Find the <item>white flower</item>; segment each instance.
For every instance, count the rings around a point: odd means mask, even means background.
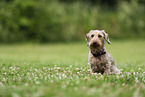
[[[62,74],[62,77],[64,78],[68,77],[64,74]]]
[[[133,75],[135,75],[135,72],[133,72]]]
[[[33,78],[28,78],[30,80]]]
[[[133,71],[135,70],[130,70],[131,73],[135,72]]]
[[[4,83],[0,82],[0,86],[3,86],[3,84]]]
[[[6,73],[2,73],[6,75],[8,73],[4,72]]]
[[[120,77],[121,78],[125,77],[124,76],[123,73]]]
[[[130,71],[129,73],[128,71],[128,75],[131,75]]]
[[[97,79],[98,79],[97,75],[96,78]]]
[[[43,66],[43,70],[46,70],[48,68],[44,67]]]
[[[23,84],[26,86],[28,86],[28,83]]]
[[[47,78],[46,76],[44,80],[47,80]]]
[[[10,67],[10,69],[13,69],[13,67]]]
[[[136,84],[137,83],[139,82],[139,81],[137,77],[135,79]]]
[[[123,83],[122,86],[125,86],[125,83]]]
[[[39,72],[37,71],[39,70],[35,69],[36,72]]]
[[[19,70],[21,68],[16,68],[16,70]]]
[[[60,67],[57,67],[58,70],[60,70]]]
[[[136,80],[138,80],[137,76],[135,79]]]
[[[60,81],[61,80],[61,76],[59,76]]]
[[[6,82],[6,79],[4,78],[0,81],[5,82]]]
[[[69,67],[65,68],[68,69],[69,69]]]
[[[78,71],[81,69],[77,68],[75,69]]]
[[[40,84],[40,82],[38,81],[34,82],[37,84]]]

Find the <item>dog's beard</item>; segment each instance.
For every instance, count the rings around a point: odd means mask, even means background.
[[[94,46],[90,46],[90,50],[94,53],[96,53],[102,51],[103,47]]]
[[[94,53],[97,53],[103,50],[104,46],[104,41],[102,42],[97,41],[97,44],[95,45],[93,45],[92,41],[89,45],[90,50]]]

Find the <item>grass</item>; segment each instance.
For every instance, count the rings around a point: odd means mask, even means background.
[[[45,44],[37,45],[39,44],[7,45],[0,45],[0,97],[42,97],[143,97],[145,94],[145,48],[145,40],[139,40],[127,41],[112,41],[111,45],[106,44],[107,51],[113,56],[116,62],[119,69],[123,69],[122,74],[118,75],[109,75],[109,76],[97,74],[92,74],[90,71],[89,65],[87,64],[88,50],[86,43],[74,43],[64,44],[66,43],[58,44]]]

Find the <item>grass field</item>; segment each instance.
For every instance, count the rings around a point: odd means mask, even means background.
[[[85,43],[79,43],[45,44],[26,44],[0,45],[0,97],[144,97],[145,95],[145,40],[137,40],[129,41],[112,41],[111,45],[106,44],[107,51],[113,56],[116,62],[119,69],[123,69],[122,74],[118,75],[109,75],[109,76],[97,74],[91,74],[89,66],[87,63],[88,53],[88,48]]]

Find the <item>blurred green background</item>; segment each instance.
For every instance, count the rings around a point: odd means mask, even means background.
[[[63,42],[80,41],[84,40],[85,35],[89,30],[94,29],[103,29],[109,34],[110,38],[115,39],[135,39],[145,38],[145,0],[0,0],[0,43],[7,43],[30,42],[42,43],[53,42]]]

